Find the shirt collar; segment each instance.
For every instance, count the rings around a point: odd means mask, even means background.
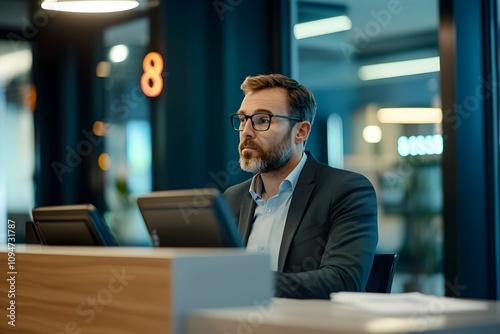
[[[287,189],[291,189],[291,192],[293,192],[298,181],[299,176],[305,164],[307,159],[307,155],[303,154],[301,159],[297,165],[281,183],[279,189],[279,193]],[[250,186],[249,192],[255,201],[261,199],[262,189],[262,182],[258,182],[258,187],[256,191],[254,190],[257,182],[261,174],[257,174],[253,176]]]

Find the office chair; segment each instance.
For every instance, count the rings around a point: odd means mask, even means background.
[[[392,283],[395,271],[396,266],[398,261],[399,255],[394,253],[388,254],[375,254],[373,264],[366,287],[366,292],[387,293],[391,292]]]

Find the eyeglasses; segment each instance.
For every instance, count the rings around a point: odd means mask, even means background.
[[[237,131],[243,131],[247,120],[250,119],[252,126],[255,131],[265,131],[269,130],[271,122],[273,117],[287,119],[293,121],[300,122],[304,121],[301,119],[296,117],[288,116],[277,115],[265,113],[257,113],[249,116],[242,114],[229,114],[233,129]]]

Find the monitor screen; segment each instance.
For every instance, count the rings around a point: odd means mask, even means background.
[[[138,198],[138,205],[148,230],[155,246],[166,247],[243,247],[243,243],[233,216],[222,195],[217,189],[209,188],[205,189],[197,189],[162,191],[155,192]]]
[[[82,204],[80,205],[71,205],[53,206],[37,207],[32,210],[34,225],[39,235],[41,243],[48,245],[87,246],[117,246],[118,244],[113,234],[106,223],[104,219],[95,207],[91,204]]]

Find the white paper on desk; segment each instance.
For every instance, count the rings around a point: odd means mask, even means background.
[[[437,315],[443,313],[471,311],[478,311],[487,309],[487,303],[483,302],[422,294],[418,292],[389,294],[379,293],[349,292],[337,292],[330,295],[333,302],[353,307],[365,311],[380,315],[396,316],[399,315],[423,315],[430,314]]]

